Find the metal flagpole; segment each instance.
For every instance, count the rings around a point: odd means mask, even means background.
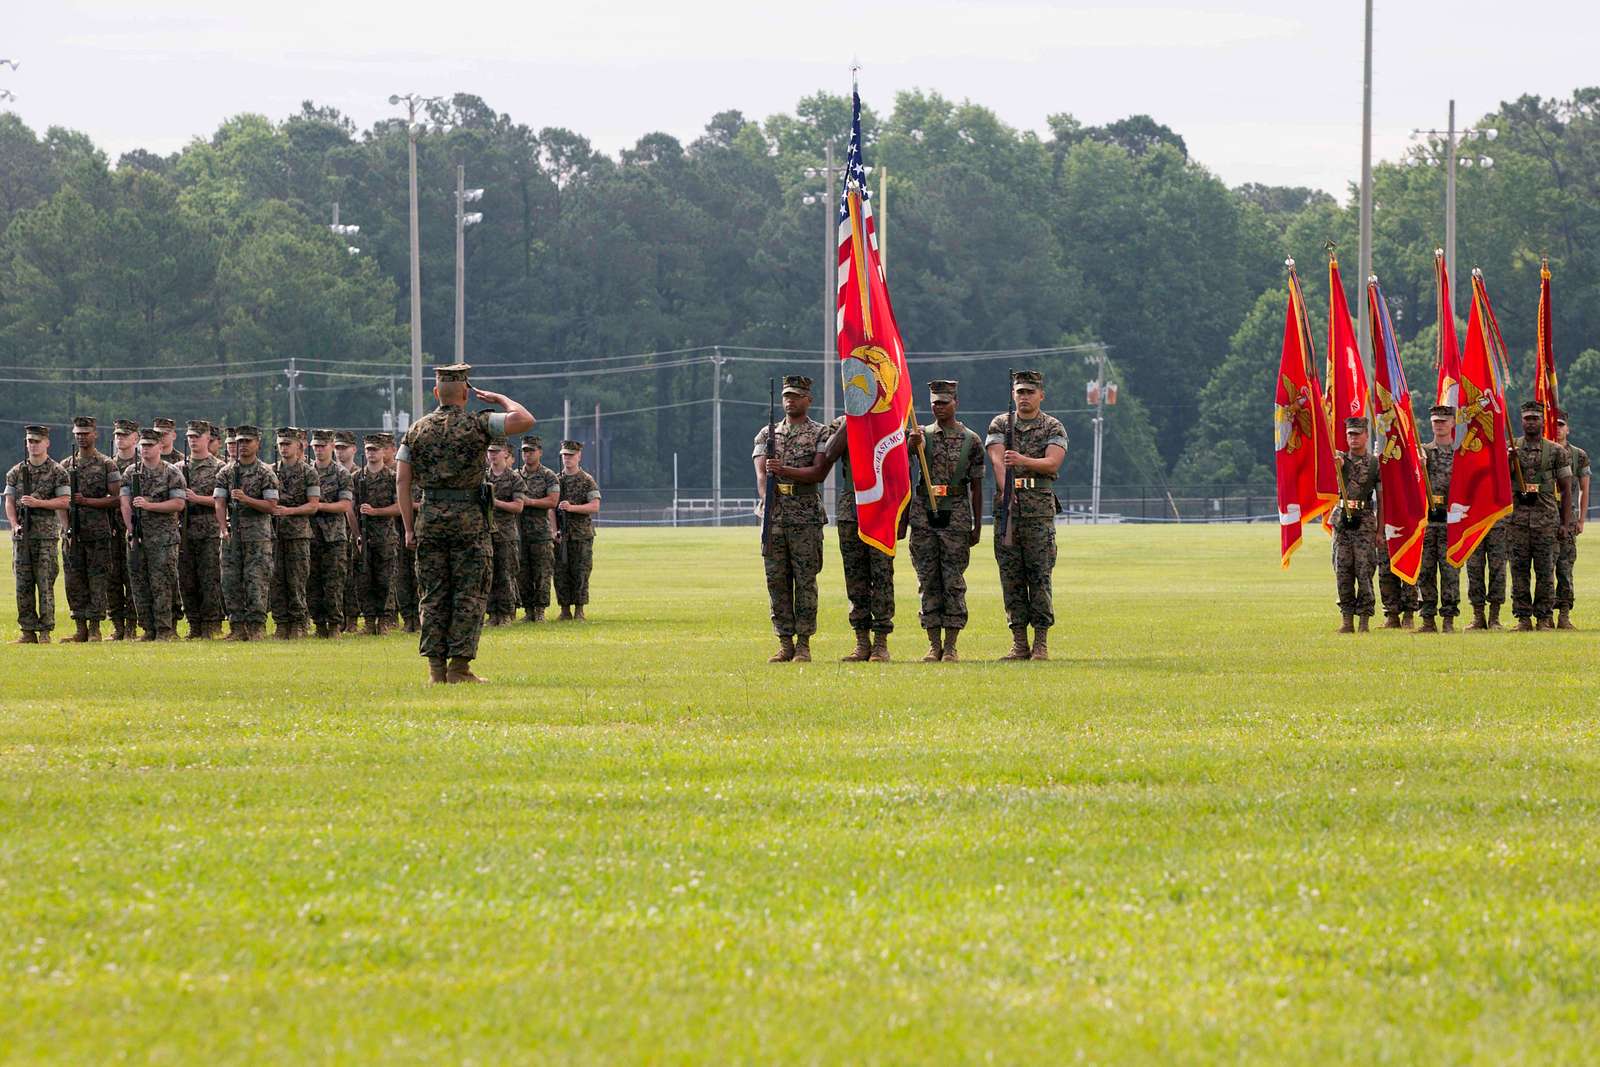
[[[1373,7],[1372,0],[1366,0],[1365,9],[1362,144],[1361,182],[1359,226],[1359,277],[1364,280],[1372,274],[1372,224],[1373,202],[1372,147],[1372,71]],[[1358,300],[1358,356],[1364,360],[1369,350],[1370,325],[1367,300]]]

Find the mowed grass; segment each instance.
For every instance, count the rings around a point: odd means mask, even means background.
[[[1315,531],[1288,574],[1278,571],[1273,527],[1064,529],[1051,664],[990,663],[1007,645],[988,537],[974,555],[966,664],[922,666],[910,561],[902,555],[893,665],[839,665],[850,643],[832,530],[815,664],[775,667],[754,531],[601,531],[590,623],[486,630],[479,666],[493,686],[428,688],[410,636],[325,643],[5,647],[0,719],[0,1058],[18,1062],[940,1062],[1571,1062],[1593,1057],[1600,1030],[1600,754],[1592,676],[1596,633],[1337,636],[1326,547]],[[1592,566],[1580,561],[1580,621],[1600,626]],[[14,635],[14,597],[5,585],[3,626]]]

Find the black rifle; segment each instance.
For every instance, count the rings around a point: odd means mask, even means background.
[[[233,493],[229,493],[228,506],[228,526],[231,539],[236,539],[239,534],[239,526],[240,518],[239,505]],[[232,481],[232,489],[237,491],[242,489],[241,466],[237,460],[233,462]]]
[[[79,487],[79,459],[75,458],[69,479],[70,487],[70,492],[66,538],[69,549],[74,546],[79,524],[79,507],[78,503]]]
[[[15,548],[18,555],[28,552],[28,543],[30,531],[31,515],[31,509],[21,503],[19,493],[15,508],[18,521],[17,528],[15,532],[17,541]],[[26,479],[26,473],[24,472],[23,478]],[[28,556],[31,560],[31,552]]]
[[[185,496],[184,506],[179,513],[180,525],[180,542],[187,540],[191,505]],[[186,494],[192,483],[192,468],[189,460],[185,460],[182,465],[182,470]]]
[[[142,547],[143,525],[142,512],[135,502],[142,494],[140,463],[136,463],[130,470],[130,504],[131,522],[129,535],[131,548],[129,562],[129,570],[130,582],[142,565]]]
[[[357,519],[356,528],[356,549],[358,553],[364,550],[364,543],[366,539],[366,526],[367,516],[362,514],[361,509],[365,502],[363,471],[357,471],[352,479],[353,495],[353,505]]]
[[[1015,546],[1015,512],[1016,508],[1015,489],[1015,479],[1009,464],[1005,469],[1005,480],[1002,490],[1000,505],[997,509],[996,521],[1001,533],[1001,544],[1008,547]],[[1016,371],[1008,369],[1008,413],[1004,445],[1005,451],[1013,451],[1015,446],[1015,429],[1016,413],[1014,388]]]
[[[770,551],[772,519],[777,491],[777,480],[775,475],[769,471],[766,475],[763,499],[761,537],[761,554],[765,557]],[[768,430],[765,446],[765,458],[769,461],[775,458],[776,416],[776,379],[769,379],[769,415]]]
[[[560,564],[565,565],[567,553],[565,536],[567,521],[564,513],[559,506],[560,501],[558,496],[558,507],[554,509],[555,527],[555,559]]]

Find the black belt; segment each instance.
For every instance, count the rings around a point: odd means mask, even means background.
[[[468,503],[476,503],[478,499],[478,489],[430,488],[424,488],[423,493],[423,503],[463,502]]]

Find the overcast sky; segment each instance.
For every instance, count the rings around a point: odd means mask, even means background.
[[[17,94],[12,107],[37,129],[59,124],[85,131],[113,156],[136,146],[166,153],[245,110],[282,119],[306,99],[336,106],[364,127],[389,112],[388,94],[470,92],[532,127],[567,126],[610,153],[657,129],[691,140],[720,109],[762,118],[817,90],[847,91],[851,58],[860,58],[865,101],[886,112],[896,91],[917,87],[989,106],[1008,124],[1042,131],[1047,114],[1064,110],[1091,124],[1145,112],[1184,135],[1193,156],[1228,181],[1317,186],[1342,197],[1359,169],[1362,19],[1361,0],[1298,4],[1262,0],[1097,4],[907,0],[773,4],[746,0],[418,3],[407,0],[42,0],[12,0],[0,21],[0,57],[21,61],[20,71],[0,70],[0,85]],[[1556,97],[1600,80],[1592,55],[1600,20],[1595,0],[1550,0],[1536,5],[1378,0],[1375,27],[1375,151],[1378,159],[1400,155],[1414,126],[1443,126],[1450,97],[1469,120],[1524,92]]]

